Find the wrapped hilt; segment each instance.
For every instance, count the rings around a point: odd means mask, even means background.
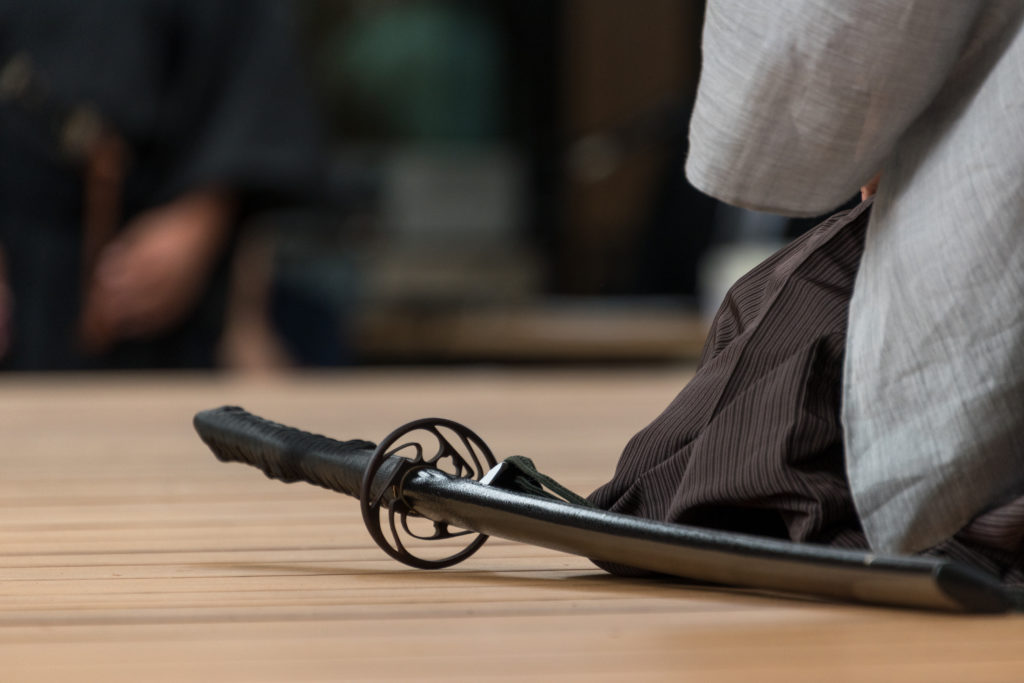
[[[196,431],[218,459],[225,462],[239,462],[259,468],[267,477],[288,483],[301,481],[359,498],[362,479],[376,447],[374,443],[362,440],[340,441],[307,432],[264,419],[235,406],[225,406],[197,413],[193,421]]]
[[[196,413],[194,425],[200,437],[219,460],[239,462],[256,467],[268,477],[288,483],[301,481],[359,498],[364,522],[372,538],[387,554],[408,565],[420,568],[441,568],[457,563],[473,554],[486,540],[486,535],[476,535],[465,547],[451,555],[435,559],[425,558],[412,553],[402,541],[402,536],[423,541],[444,541],[475,533],[462,530],[451,530],[445,522],[434,522],[428,532],[414,530],[409,520],[422,517],[403,499],[402,488],[408,478],[425,469],[455,478],[481,479],[496,463],[491,451],[475,433],[458,423],[440,418],[426,418],[409,423],[393,431],[379,445],[363,440],[339,441],[267,420],[232,405]],[[387,508],[387,525],[382,524],[383,511]]]

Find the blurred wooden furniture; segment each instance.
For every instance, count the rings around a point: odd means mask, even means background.
[[[578,298],[568,297],[519,305],[491,306],[418,307],[413,306],[373,307],[359,314],[353,325],[353,342],[360,357],[384,362],[465,361],[546,362],[695,362],[699,359],[708,330],[708,323],[700,315],[663,302],[646,302],[642,299]]]
[[[614,0],[567,0],[563,7],[561,114],[563,130],[574,147],[567,158],[561,240],[556,255],[555,285],[561,292],[590,294],[617,290],[635,279],[646,227],[667,175],[677,178],[680,193],[686,184],[675,154],[689,116],[688,103],[695,93],[699,68],[702,3],[655,0],[629,4]],[[623,128],[661,128],[673,120],[672,130],[628,135],[623,149],[600,138]],[[688,230],[691,226],[679,225],[678,230]]]
[[[450,570],[426,573],[396,564],[373,545],[363,528],[355,501],[311,486],[274,483],[249,467],[219,464],[193,434],[189,421],[196,410],[229,403],[324,434],[379,439],[398,424],[426,415],[452,417],[476,429],[500,457],[522,452],[572,489],[588,491],[609,476],[624,441],[662,409],[689,375],[685,367],[665,366],[640,370],[588,371],[509,369],[358,371],[242,381],[227,376],[163,375],[4,376],[0,390],[0,673],[1,681],[278,681],[407,680],[984,681],[1019,680],[1024,658],[1022,616],[966,617],[850,606],[607,576],[582,559],[493,539],[472,559]]]

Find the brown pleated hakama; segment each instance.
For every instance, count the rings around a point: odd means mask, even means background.
[[[863,248],[871,203],[870,199],[847,212],[836,214],[753,269],[731,288],[713,321],[696,374],[660,416],[628,441],[612,479],[589,497],[600,508],[651,519],[852,548],[867,547],[845,475],[840,408],[842,373],[849,303]],[[1008,580],[1022,579],[1020,550],[997,547],[970,531],[986,524],[983,516],[957,536],[928,551],[976,565]],[[634,574],[629,568],[600,564],[611,571]]]

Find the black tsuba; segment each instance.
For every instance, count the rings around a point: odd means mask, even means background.
[[[438,569],[459,563],[477,551],[487,539],[486,535],[478,534],[457,553],[438,559],[422,558],[409,551],[400,538],[399,527],[408,536],[419,540],[434,541],[466,536],[476,533],[468,530],[452,531],[445,522],[433,522],[433,531],[427,534],[414,532],[409,525],[409,518],[422,518],[401,496],[401,481],[414,470],[424,468],[438,469],[458,478],[479,480],[497,463],[488,446],[470,429],[456,422],[441,418],[423,418],[404,425],[391,432],[377,447],[366,469],[361,483],[360,507],[364,522],[372,538],[388,555],[407,565],[424,569]],[[404,463],[394,469],[386,482],[375,482],[381,466],[391,458],[403,459]],[[382,501],[389,490],[393,493],[388,509],[390,540],[384,533],[381,522]],[[425,456],[434,441],[437,445],[436,453]],[[411,457],[402,454],[410,451]]]

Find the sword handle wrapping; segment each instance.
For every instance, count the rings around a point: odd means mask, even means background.
[[[440,558],[422,558],[410,552],[400,538],[399,529],[412,539],[423,541],[446,540],[470,534],[466,531],[451,531],[446,523],[433,520],[433,534],[420,536],[410,528],[408,518],[420,516],[401,499],[401,478],[419,469],[426,469],[451,478],[481,476],[496,463],[488,447],[469,429],[452,421],[436,418],[421,419],[394,430],[379,446],[364,440],[338,441],[264,419],[235,406],[225,406],[196,413],[193,423],[200,437],[219,460],[245,463],[260,469],[267,477],[288,483],[301,481],[359,498],[364,521],[375,542],[395,559],[417,568],[441,568],[457,563],[473,554],[486,540],[488,536],[478,534],[459,552]],[[419,432],[437,449],[425,452],[419,439],[405,440]],[[388,526],[392,535],[390,541],[380,525],[383,508],[388,508]],[[456,472],[447,476],[437,467],[443,463]],[[411,459],[398,454],[408,449],[417,455]]]
[[[245,463],[261,470],[267,477],[288,483],[301,481],[359,498],[363,475],[375,448],[375,444],[365,440],[338,441],[327,437],[306,432],[261,418],[235,406],[225,406],[200,412],[195,415],[193,424],[200,437],[219,460]]]

